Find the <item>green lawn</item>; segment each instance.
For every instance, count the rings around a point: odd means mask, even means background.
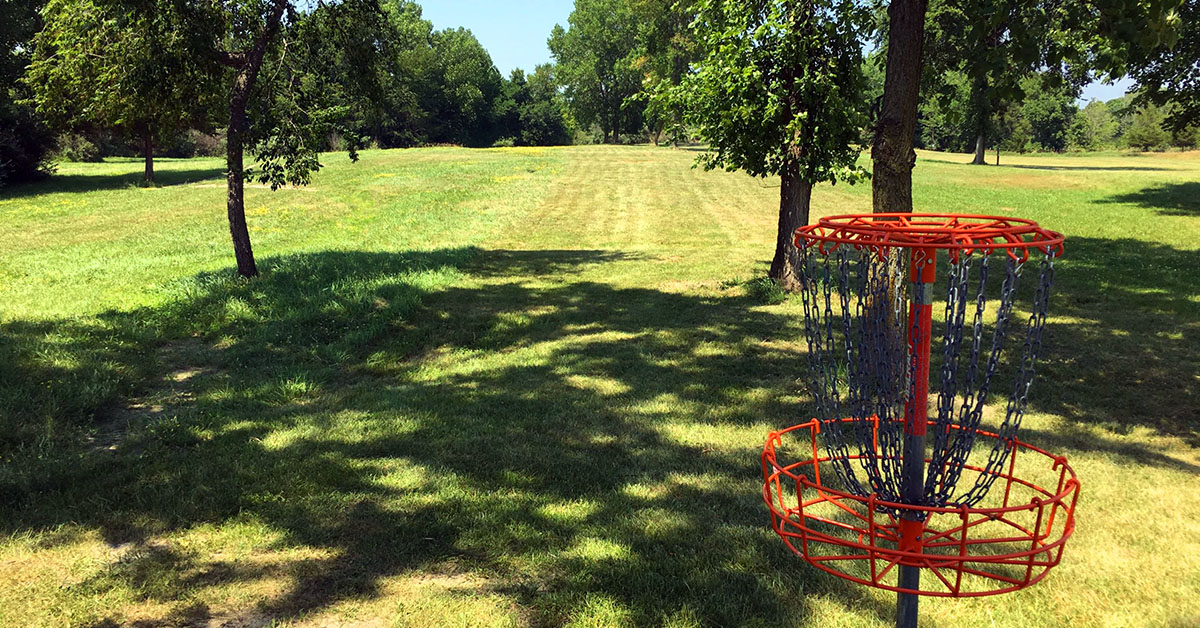
[[[357,165],[335,154],[309,188],[247,191],[247,208],[262,278],[234,280],[218,160],[159,161],[161,188],[138,189],[140,163],[64,164],[48,183],[0,192],[0,625],[11,626],[889,626],[894,596],[821,575],[790,554],[768,528],[757,458],[767,431],[808,419],[799,302],[765,305],[748,294],[745,281],[763,273],[774,236],[777,183],[689,168],[696,152],[644,147],[539,149],[366,151]],[[1030,442],[1069,456],[1083,483],[1077,530],[1060,567],[1038,586],[1000,598],[922,601],[925,626],[1200,626],[1200,206],[1200,154],[1004,157],[1005,167],[970,167],[964,155],[922,154],[915,176],[918,210],[1018,214],[1069,234],[1065,257],[1059,265],[1045,354],[1023,433]],[[819,188],[816,213],[869,211],[869,186]]]

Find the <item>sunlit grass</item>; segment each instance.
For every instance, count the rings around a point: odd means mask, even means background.
[[[757,458],[767,431],[808,419],[800,304],[758,285],[774,239],[778,188],[774,182],[690,168],[695,152],[643,147],[550,149],[366,151],[358,165],[332,154],[310,188],[248,191],[247,212],[264,276],[251,282],[233,278],[218,160],[161,161],[159,188],[139,189],[139,163],[65,164],[50,182],[0,194],[0,526],[0,626],[212,625],[349,626],[889,626],[894,597],[822,575],[792,556],[768,528]],[[922,152],[916,173],[917,210],[1022,215],[1069,234],[1058,272],[1046,353],[1024,428],[1025,440],[1068,456],[1083,482],[1078,531],[1058,569],[1032,589],[995,599],[922,602],[927,626],[1191,626],[1200,622],[1200,363],[1200,155],[1001,155],[1002,167],[971,167],[964,156]],[[814,215],[870,211],[870,186],[819,187]]]

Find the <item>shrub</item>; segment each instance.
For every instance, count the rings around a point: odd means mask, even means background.
[[[7,185],[32,181],[47,176],[53,169],[49,157],[54,145],[52,134],[32,113],[28,108],[17,104],[0,102],[0,187]]]
[[[99,147],[85,136],[75,133],[64,133],[57,138],[57,157],[62,160],[76,162],[100,162],[103,156]]]
[[[754,279],[747,281],[745,285],[747,296],[754,301],[768,305],[773,305],[782,303],[788,299],[788,292],[772,279],[765,277],[759,277]]]

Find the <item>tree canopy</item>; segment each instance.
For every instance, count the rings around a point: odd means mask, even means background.
[[[30,59],[31,42],[40,28],[39,3],[26,0],[0,0],[0,185],[30,181],[45,175],[50,168],[47,158],[53,144],[50,132],[36,112],[24,102],[29,98],[28,88],[20,80]]]
[[[153,157],[155,145],[169,141],[188,128],[206,126],[214,117],[220,78],[188,49],[186,40],[162,12],[121,10],[90,0],[49,0],[42,11],[44,26],[34,39],[33,56],[26,77],[41,116],[62,130],[103,127],[137,140],[146,159],[145,180],[153,181]]]
[[[625,0],[577,0],[569,19],[569,29],[556,24],[548,41],[548,45],[557,63],[557,72],[576,120],[586,126],[597,124],[603,132],[605,141],[618,142],[621,132],[639,130],[641,126],[640,110],[629,101],[642,90],[642,75],[637,66],[639,24],[631,3]]]
[[[791,235],[795,228],[807,223],[811,188],[817,182],[857,181],[866,175],[856,164],[861,150],[858,144],[868,108],[862,51],[869,14],[852,0],[807,1],[803,0],[700,0],[696,28],[701,58],[694,71],[672,93],[700,138],[710,145],[700,161],[705,167],[744,171],[754,176],[779,176],[782,183],[777,247],[769,275],[785,285],[796,280],[791,257]]]
[[[1183,134],[1200,127],[1200,0],[1186,0],[1181,3],[1175,22],[1178,28],[1178,39],[1167,46],[1159,47],[1148,54],[1131,62],[1131,72],[1140,92],[1139,102],[1161,106],[1171,106],[1165,117],[1165,122],[1175,134]]]

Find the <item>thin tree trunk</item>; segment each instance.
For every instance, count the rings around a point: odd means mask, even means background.
[[[922,62],[922,53],[927,0],[893,0],[889,6],[889,28],[885,83],[878,123],[872,148],[873,168],[872,188],[873,194],[873,210],[878,213],[887,212],[909,212],[913,211],[912,194],[912,172],[916,157],[913,145],[916,124]]]
[[[972,164],[975,165],[986,165],[986,137],[982,129],[977,136],[975,150],[975,155]]]
[[[145,163],[144,172],[144,183],[148,185],[153,184],[155,179],[154,174],[154,152],[153,139],[151,133],[145,133],[142,139],[142,146]]]
[[[244,202],[244,135],[246,128],[246,109],[250,94],[262,64],[268,45],[280,26],[283,15],[288,6],[288,0],[274,0],[273,7],[252,47],[248,51],[235,55],[228,55],[226,63],[237,70],[230,94],[230,118],[227,136],[227,214],[239,276],[253,277],[258,275],[245,217]]]
[[[776,248],[769,271],[768,276],[785,289],[793,290],[799,287],[800,277],[797,252],[793,241],[795,229],[808,224],[811,198],[812,184],[801,179],[798,166],[793,162],[785,167],[781,179],[779,213]]]
[[[244,158],[243,135],[245,127],[245,110],[248,93],[244,74],[239,73],[235,81],[231,99],[230,122],[227,137],[227,213],[230,231],[233,243],[238,274],[244,277],[252,277],[258,275],[247,225],[244,207]]]
[[[999,143],[997,143],[996,148],[996,165],[999,166],[1000,164],[1000,148]]]

